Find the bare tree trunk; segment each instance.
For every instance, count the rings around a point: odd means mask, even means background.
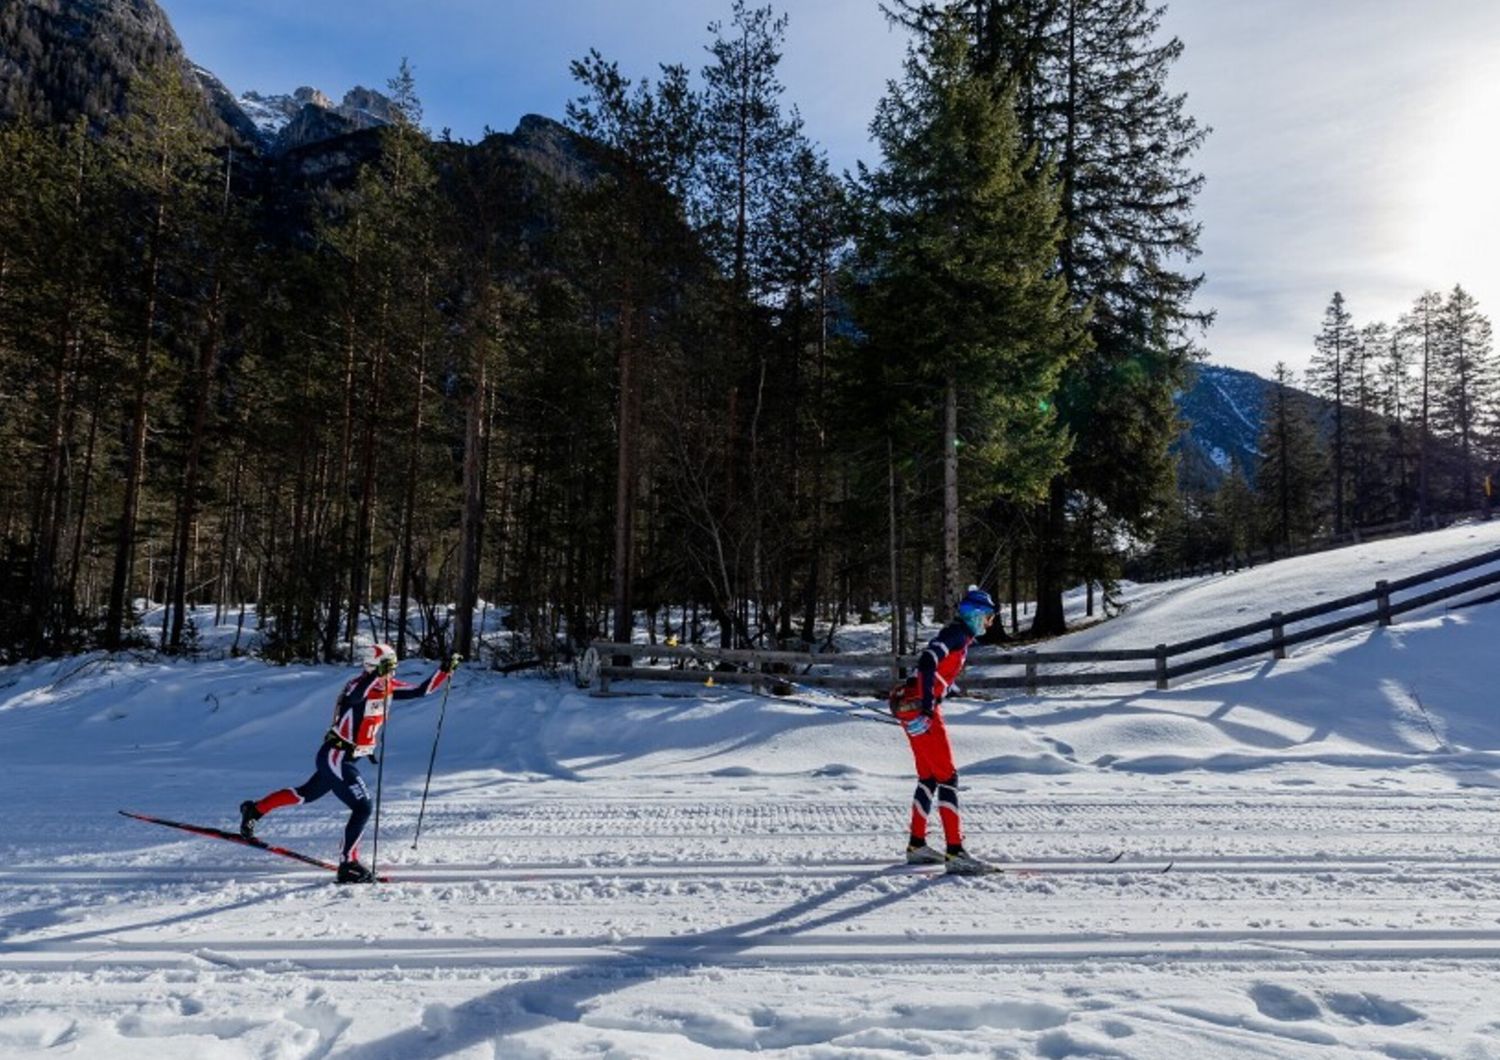
[[[634,333],[631,308],[628,304],[622,308],[620,327],[621,340],[618,356],[619,384],[619,413],[617,427],[617,462],[614,578],[613,583],[614,614],[613,619],[613,638],[618,643],[629,643],[632,631],[632,590],[634,549],[635,448],[634,411],[636,400]]]
[[[942,602],[947,607],[959,600],[963,590],[960,580],[957,411],[957,383],[955,375],[950,369],[944,392],[943,466],[944,478],[943,511]]]
[[[148,254],[145,280],[146,302],[136,354],[124,494],[118,530],[116,553],[103,641],[109,650],[117,650],[122,642],[135,559],[137,518],[144,473],[148,415],[148,404],[160,270],[160,249],[166,218],[166,200],[159,198],[156,204],[148,244]],[[162,174],[167,172],[167,158],[164,153],[159,161]]]
[[[1066,631],[1066,619],[1062,598],[1067,556],[1066,537],[1066,489],[1062,477],[1055,477],[1050,486],[1048,503],[1040,510],[1038,522],[1042,529],[1038,539],[1038,557],[1036,575],[1036,608],[1031,627],[1034,634],[1041,636],[1058,635]]]
[[[891,649],[893,654],[902,654],[904,625],[901,615],[899,561],[897,542],[897,495],[893,440],[888,435],[889,526],[889,567],[891,602]]]
[[[489,443],[488,428],[488,350],[481,344],[476,348],[470,392],[467,400],[463,468],[459,589],[455,622],[455,650],[466,656],[473,655],[473,613],[478,601],[485,515],[486,455]]]
[[[191,550],[189,540],[198,512],[199,471],[206,433],[207,413],[214,371],[218,361],[220,344],[222,277],[216,274],[207,312],[208,328],[194,375],[189,444],[185,459],[175,536],[174,559],[167,609],[173,613],[166,647],[174,651],[181,647],[185,615],[188,556]]]
[[[423,301],[424,325],[418,352],[416,383],[412,400],[411,427],[404,494],[402,504],[402,537],[400,550],[397,619],[395,647],[398,658],[405,658],[414,543],[414,528],[418,471],[418,459],[425,401],[426,336],[425,311],[429,295],[429,280],[425,276]],[[461,607],[457,617],[458,629],[466,631],[469,623]],[[467,478],[469,456],[465,452],[465,473]],[[459,651],[467,654],[466,643]],[[460,597],[464,582],[460,578]]]

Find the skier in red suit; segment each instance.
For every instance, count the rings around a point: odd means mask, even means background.
[[[990,594],[971,586],[957,607],[957,618],[942,628],[919,656],[917,671],[891,693],[893,713],[906,732],[915,761],[918,782],[913,797],[910,832],[906,860],[914,865],[944,863],[949,874],[980,874],[990,867],[965,851],[958,805],[958,777],[940,705],[962,670],[972,643],[995,643],[1006,639],[1000,628],[991,631],[997,608]],[[928,821],[935,802],[944,831],[946,850],[940,853],[927,845]]]
[[[373,882],[373,872],[358,860],[358,844],[373,807],[370,796],[355,766],[357,759],[374,755],[390,701],[418,698],[435,692],[447,682],[459,658],[453,655],[422,683],[413,686],[394,677],[396,654],[390,645],[377,643],[364,650],[363,672],[346,683],[340,694],[332,723],[317,753],[314,774],[299,787],[279,789],[258,800],[247,800],[241,804],[240,834],[252,839],[256,822],[267,813],[284,806],[312,802],[332,791],[350,810],[337,877],[339,883]]]

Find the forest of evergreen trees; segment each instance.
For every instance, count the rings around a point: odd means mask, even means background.
[[[1293,372],[1281,362],[1263,413],[1256,468],[1231,467],[1216,491],[1182,493],[1166,516],[1147,568],[1161,570],[1235,561],[1258,551],[1273,556],[1399,524],[1420,530],[1462,513],[1489,513],[1500,483],[1500,363],[1495,359],[1491,324],[1471,294],[1458,284],[1447,295],[1426,291],[1394,322],[1357,325],[1341,293],[1335,292],[1327,306],[1300,392]]]
[[[1173,513],[1173,405],[1207,320],[1188,306],[1197,285],[1194,154],[1205,134],[1166,83],[1182,45],[1160,35],[1161,10],[1139,0],[968,0],[946,5],[893,0],[889,12],[912,36],[908,60],[871,124],[880,162],[841,178],[807,137],[777,75],[786,18],[738,0],[709,33],[707,65],[634,77],[597,52],[574,63],[578,94],[543,166],[493,135],[473,145],[426,133],[414,73],[404,64],[389,86],[401,121],[344,139],[325,164],[294,167],[232,149],[206,130],[200,90],[171,62],[148,67],[130,85],[123,114],[66,126],[17,119],[0,126],[0,453],[0,656],[15,658],[104,646],[194,650],[193,606],[263,623],[263,654],[275,660],[343,658],[358,632],[389,640],[403,653],[475,652],[474,620],[499,608],[512,634],[489,661],[555,658],[597,635],[623,636],[642,615],[655,636],[718,633],[733,643],[811,642],[894,601],[893,641],[904,650],[920,608],[945,607],[968,580],[1036,605],[1028,621],[1037,635],[1061,631],[1063,588],[1116,575],[1123,541],[1147,541]],[[1391,457],[1360,440],[1384,395],[1379,336],[1362,334],[1369,378],[1335,374],[1344,410],[1338,519],[1372,518],[1381,505],[1434,503],[1447,479],[1376,491],[1372,466]],[[1435,373],[1421,437],[1489,438],[1479,389],[1459,402]],[[1402,388],[1397,422],[1403,474],[1424,469],[1410,390]],[[1484,373],[1477,330],[1465,338],[1471,380]],[[1450,302],[1431,306],[1435,329],[1467,312]]]

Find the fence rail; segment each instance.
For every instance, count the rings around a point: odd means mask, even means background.
[[[1144,683],[1165,690],[1174,679],[1263,654],[1281,660],[1292,646],[1363,625],[1390,625],[1398,615],[1500,583],[1500,568],[1398,600],[1393,595],[1487,566],[1500,566],[1500,549],[1399,579],[1379,581],[1370,589],[1177,643],[1141,649],[1111,649],[1092,651],[1009,651],[972,656],[962,687],[977,691]],[[576,671],[581,688],[598,681],[600,692],[608,692],[611,681],[625,679],[702,683],[748,684],[757,688],[780,681],[845,691],[884,694],[904,671],[915,667],[917,656],[870,653],[814,653],[750,649],[719,649],[696,645],[635,644],[595,641]],[[1043,672],[1045,666],[1150,661],[1150,668]],[[1371,603],[1375,606],[1291,632],[1286,628]],[[1173,659],[1223,645],[1235,645],[1223,651],[1178,662]],[[1022,673],[997,675],[986,672],[1001,667],[1021,667]],[[639,659],[655,663],[667,660],[668,665],[637,665]],[[1270,636],[1244,644],[1236,642],[1263,634]]]

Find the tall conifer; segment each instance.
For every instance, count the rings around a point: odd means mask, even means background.
[[[1061,467],[1068,445],[1049,404],[1061,374],[1087,348],[1081,318],[1069,302],[1064,281],[1055,268],[1061,225],[1053,173],[1023,147],[1011,97],[970,63],[971,44],[960,23],[941,21],[909,49],[903,81],[892,85],[871,127],[885,158],[879,170],[864,174],[862,193],[868,223],[859,253],[868,284],[858,297],[858,317],[877,356],[889,359],[904,392],[890,397],[906,412],[898,429],[921,428],[945,467],[942,592],[949,605],[962,589],[957,528],[961,505],[955,469],[960,460],[969,467],[968,506],[982,505],[997,495],[1034,499]]]

